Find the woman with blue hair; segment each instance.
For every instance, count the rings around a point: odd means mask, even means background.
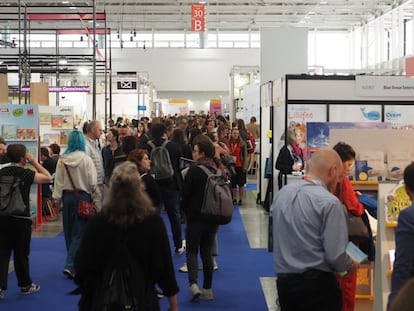
[[[85,139],[82,131],[74,130],[69,134],[68,139],[67,149],[59,159],[55,173],[54,190],[52,196],[57,205],[62,205],[63,226],[66,246],[67,251],[67,255],[63,273],[70,278],[73,278],[75,274],[74,265],[74,258],[79,246],[86,221],[87,220],[78,216],[78,199],[73,188],[71,180],[72,179],[81,199],[87,201],[91,202],[93,194],[97,186],[97,173],[92,159],[86,154]]]

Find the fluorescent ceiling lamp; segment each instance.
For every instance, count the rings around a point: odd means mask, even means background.
[[[59,64],[62,65],[66,65],[68,63],[66,58],[60,58],[59,60]]]
[[[78,69],[78,72],[82,75],[88,75],[89,72],[87,68],[81,67]]]

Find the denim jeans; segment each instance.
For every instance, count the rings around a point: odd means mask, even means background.
[[[64,191],[62,198],[63,207],[62,211],[63,223],[64,234],[67,252],[67,255],[64,269],[69,269],[73,273],[75,273],[74,268],[74,258],[79,247],[82,236],[86,223],[86,219],[80,218],[78,215],[78,201],[73,191]],[[86,200],[90,200],[91,198],[90,194],[82,191],[78,193],[82,199]]]
[[[178,190],[160,186],[160,190],[163,203],[168,215],[172,233],[174,245],[176,250],[182,248],[182,229],[180,215],[180,202],[179,197],[180,195]]]

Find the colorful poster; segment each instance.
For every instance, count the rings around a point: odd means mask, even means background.
[[[210,102],[210,114],[214,114],[215,113],[217,115],[221,115],[222,113],[222,103],[220,99],[211,99]]]
[[[330,132],[333,130],[366,130],[370,129],[373,130],[390,129],[392,124],[377,122],[378,123],[356,122],[309,122],[306,124],[307,132],[307,145],[308,151],[313,151],[318,148],[326,147],[331,145],[330,136]]]
[[[73,107],[69,106],[40,106],[40,124],[51,124],[52,129],[74,129],[74,114]]]
[[[386,225],[389,227],[397,227],[398,218],[400,211],[403,210],[411,205],[411,201],[405,190],[405,186],[402,180],[385,198],[386,218]]]
[[[312,123],[307,123],[307,140],[306,138],[308,152],[310,152],[314,151],[319,148],[327,147],[329,144],[329,138],[330,132],[329,123],[325,122],[310,122]]]

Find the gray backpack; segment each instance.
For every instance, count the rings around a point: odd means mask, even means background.
[[[198,165],[204,172],[208,176],[204,190],[202,206],[201,207],[201,219],[208,223],[222,225],[227,224],[231,221],[233,213],[233,206],[232,195],[230,185],[224,173],[219,169],[217,169],[216,173],[211,172],[205,165]]]
[[[152,141],[148,141],[148,145],[152,148],[150,155],[151,163],[150,175],[151,173],[153,175],[155,180],[161,180],[170,179],[174,175],[174,171],[171,162],[170,156],[166,146],[169,141],[165,140],[162,145],[156,147]]]

